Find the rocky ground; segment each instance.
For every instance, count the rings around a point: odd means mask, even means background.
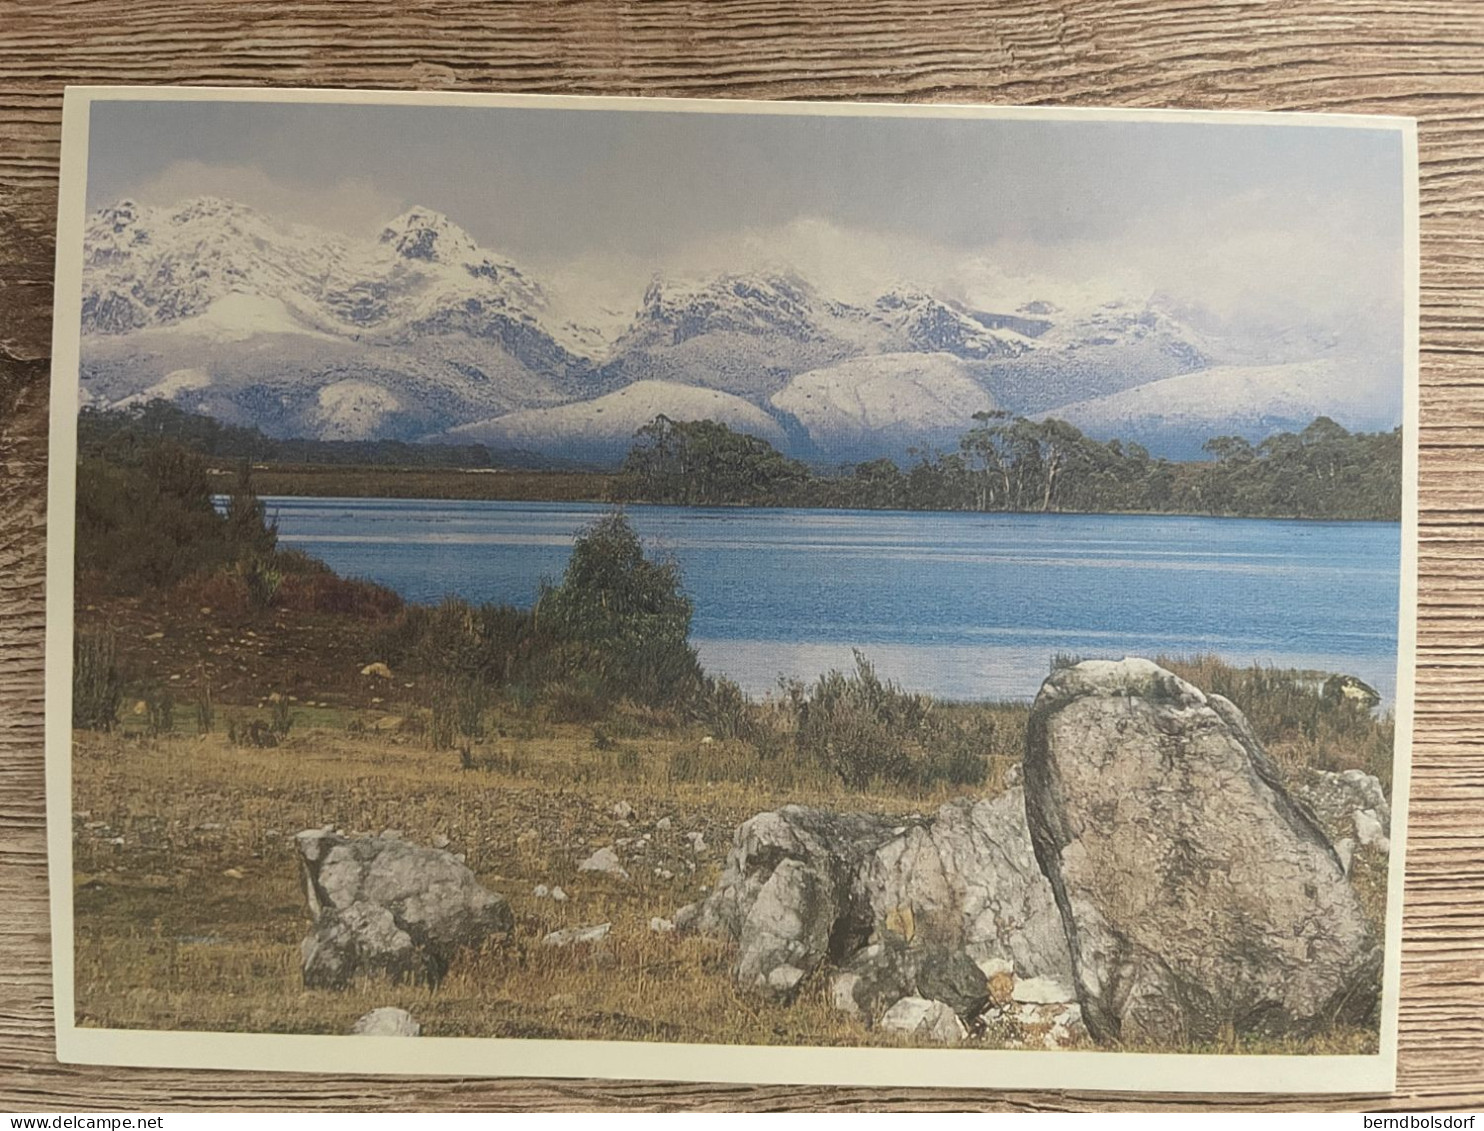
[[[125,666],[176,697],[175,732],[151,735],[130,697],[119,731],[76,734],[74,821],[79,1023],[114,1027],[339,1033],[380,1009],[362,1028],[430,1034],[809,1044],[949,1044],[1014,1048],[1084,1047],[1092,1043],[1056,907],[1027,836],[1021,786],[853,792],[815,769],[759,760],[745,744],[716,740],[699,725],[625,714],[596,726],[552,722],[537,709],[498,705],[472,758],[430,749],[417,729],[416,681],[376,665],[364,627],[343,619],[278,615],[229,623],[208,605],[161,610],[139,602],[111,602],[106,613]],[[321,931],[301,877],[304,830],[351,844],[405,844],[498,898],[509,919],[428,956],[405,915],[360,906],[348,921],[376,929],[411,965],[380,970],[418,975],[396,984],[368,969],[306,982],[301,946]],[[1380,928],[1391,815],[1381,783],[1359,770],[1307,767],[1292,746],[1271,766],[1316,817],[1368,931]],[[1173,1046],[1204,1051],[1362,1052],[1374,1046],[1375,1026],[1363,1019],[1303,1033],[1244,1034],[1232,1025],[1212,1027]],[[847,848],[832,831],[814,828],[830,844],[799,850],[790,805],[830,815],[858,813]],[[274,749],[232,743],[227,730],[270,719],[278,696],[292,725]],[[804,906],[814,937],[744,929],[759,901],[785,915]],[[210,686],[216,713],[211,733],[200,734],[190,705]],[[841,891],[870,891],[864,915]]]

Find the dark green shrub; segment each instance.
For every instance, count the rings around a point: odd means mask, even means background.
[[[698,707],[698,716],[715,738],[753,740],[761,728],[756,704],[752,703],[738,685],[727,677],[705,677]]]
[[[701,687],[702,672],[688,637],[693,607],[682,591],[677,564],[647,559],[638,536],[621,512],[602,518],[579,535],[560,585],[543,585],[534,613],[535,626],[556,642],[551,658],[552,675],[590,674],[602,684],[606,697],[656,705],[691,702]]]
[[[110,731],[117,725],[122,683],[117,665],[116,644],[113,633],[80,631],[74,637],[73,689],[72,706],[73,726],[82,729]]]
[[[246,590],[249,608],[255,611],[267,610],[272,604],[284,576],[266,558],[253,557],[239,561],[238,570],[243,580]]]
[[[855,672],[848,674],[833,670],[819,678],[800,707],[797,738],[799,751],[839,776],[847,787],[861,790],[877,780],[898,783],[915,783],[914,763],[921,751],[932,703],[929,698],[904,692],[892,682],[881,680],[862,651],[854,650]]]
[[[245,459],[238,463],[234,487],[228,499],[224,517],[227,541],[233,556],[242,559],[265,559],[273,556],[277,547],[277,522],[268,517],[265,507],[252,487],[250,465]]]
[[[803,684],[784,684],[781,711],[792,711],[796,717],[795,746],[804,757],[838,776],[847,787],[860,790],[876,782],[924,789],[940,783],[962,786],[981,786],[988,778],[996,728],[994,720],[976,712],[952,711],[927,696],[906,692],[893,682],[880,679],[866,656],[856,649],[853,673],[830,671],[805,692]],[[758,745],[763,754],[768,743]]]

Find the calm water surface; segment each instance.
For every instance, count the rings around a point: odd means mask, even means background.
[[[677,559],[696,611],[691,633],[707,670],[728,674],[754,695],[772,691],[780,674],[810,679],[831,667],[849,667],[852,646],[864,649],[882,673],[910,688],[950,698],[1025,698],[1034,694],[1055,652],[1107,657],[1214,652],[1231,661],[1351,672],[1394,698],[1399,571],[1399,525],[1387,523],[1328,523],[1151,516],[992,515],[633,506],[627,513],[648,545]],[[320,557],[341,574],[374,579],[413,601],[433,602],[451,593],[474,601],[529,605],[542,576],[560,577],[576,533],[606,512],[601,505],[466,501],[279,498],[266,500],[279,521],[281,541]]]

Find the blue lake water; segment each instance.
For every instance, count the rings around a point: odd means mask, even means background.
[[[772,691],[780,674],[811,679],[827,668],[851,666],[851,647],[863,648],[881,673],[910,688],[949,698],[1028,698],[1035,693],[1055,652],[1097,657],[1214,652],[1231,661],[1353,673],[1394,700],[1400,567],[1399,525],[1139,516],[997,515],[632,506],[626,512],[649,546],[676,559],[696,611],[691,632],[707,671],[728,674],[754,695]],[[279,523],[281,542],[319,557],[341,574],[374,579],[414,601],[433,602],[452,594],[476,601],[530,605],[541,577],[560,578],[575,535],[606,511],[601,505],[466,501],[279,498],[266,500]]]

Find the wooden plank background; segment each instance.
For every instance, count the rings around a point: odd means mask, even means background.
[[[1484,188],[1484,5],[1472,0],[966,0],[781,3],[776,0],[369,3],[334,0],[240,4],[186,0],[0,0],[0,1106],[10,1110],[321,1109],[1036,1109],[1245,1107],[1442,1110],[1484,1106],[1484,625]],[[1405,921],[1399,1090],[1394,1097],[1131,1097],[1112,1094],[753,1087],[523,1080],[387,1079],[83,1068],[56,1064],[53,1053],[43,811],[42,696],[47,367],[61,94],[64,83],[332,86],[616,94],[1374,112],[1419,118],[1422,180],[1422,404],[1420,669]]]

